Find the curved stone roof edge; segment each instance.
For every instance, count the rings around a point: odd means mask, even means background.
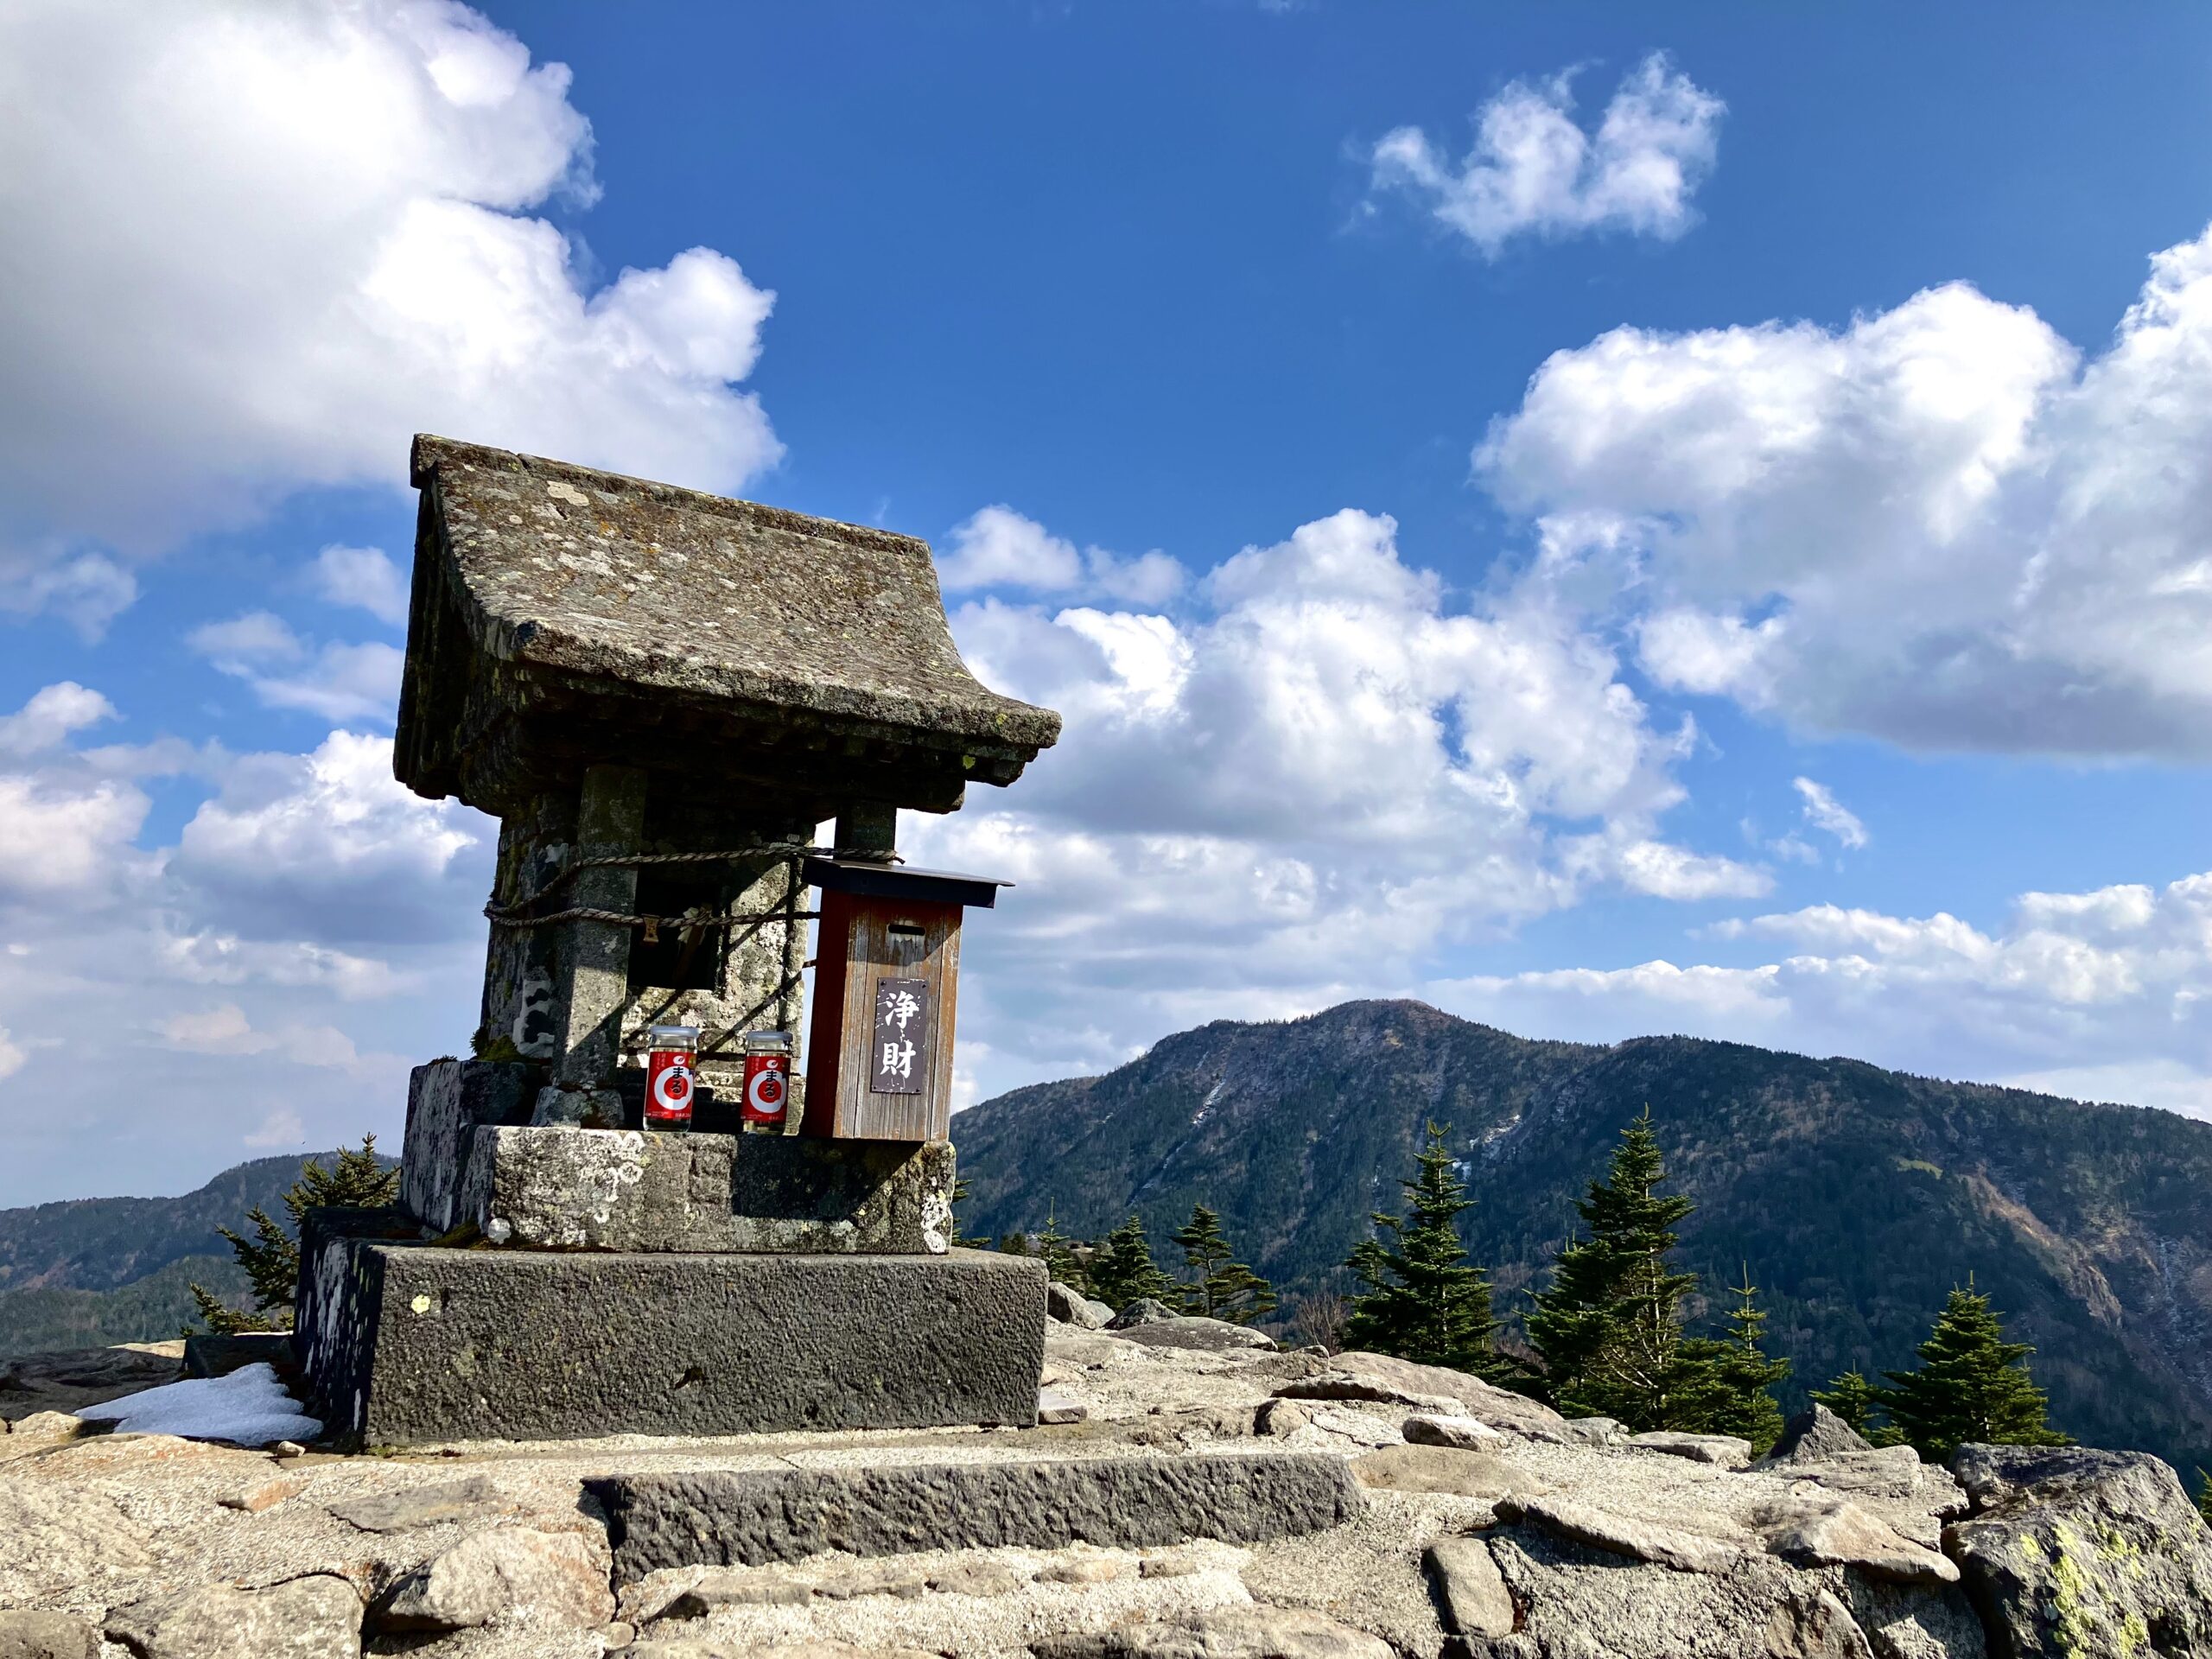
[[[825,696],[805,683],[742,672],[715,671],[707,675],[721,694],[750,702],[795,703],[832,717],[1031,751],[1031,755],[1056,745],[1065,723],[1058,711],[998,692],[968,674],[983,707],[935,704],[907,695],[876,693],[855,696]],[[896,554],[918,554],[934,574],[934,556],[925,540],[565,461],[417,432],[410,447],[410,484],[421,492],[435,485],[435,461],[446,454],[475,464],[513,462],[545,475],[614,480],[644,493],[726,515],[731,508],[799,533],[818,533],[826,527]],[[509,619],[490,610],[467,582],[450,582],[453,596],[472,613],[475,636],[503,659],[587,675],[599,671],[592,658],[612,652],[648,671],[632,677],[632,683],[658,684],[674,690],[704,689],[697,666],[684,674],[652,672],[649,653],[613,641],[582,639],[546,619]],[[441,526],[439,540],[445,561],[458,557]]]
[[[519,463],[523,469],[548,475],[611,480],[625,487],[702,511],[729,517],[734,511],[766,524],[804,534],[834,530],[844,539],[898,553],[918,553],[935,565],[929,543],[918,537],[664,482],[602,468],[419,432],[412,439],[410,463],[410,486],[420,491],[428,480],[435,459],[448,454],[473,464]]]

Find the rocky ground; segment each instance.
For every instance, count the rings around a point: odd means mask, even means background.
[[[1277,1352],[1212,1321],[1166,1320],[1116,1332],[1055,1324],[1042,1385],[1052,1421],[1036,1428],[449,1446],[385,1456],[230,1447],[157,1435],[102,1434],[55,1407],[168,1380],[158,1348],[20,1363],[0,1390],[0,1659],[416,1654],[433,1659],[626,1654],[636,1659],[950,1655],[967,1659],[1356,1659],[1457,1655],[1500,1659],[1965,1659],[1968,1656],[2212,1655],[2212,1539],[2166,1465],[2135,1453],[1970,1447],[1946,1471],[1901,1450],[1872,1451],[1824,1414],[1758,1467],[1736,1440],[1625,1434],[1601,1420],[1573,1422],[1465,1376],[1370,1356]],[[998,1466],[1040,1459],[1168,1459],[1178,1468],[1279,1448],[1344,1459],[1352,1477],[1344,1520],[1305,1535],[1240,1544],[1199,1537],[1139,1547],[928,1548],[975,1535],[972,1516],[925,1518],[899,1553],[626,1570],[587,1482],[612,1475]]]

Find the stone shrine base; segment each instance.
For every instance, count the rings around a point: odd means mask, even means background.
[[[334,1433],[369,1446],[468,1440],[570,1440],[622,1433],[703,1436],[774,1431],[1034,1424],[1046,1315],[1045,1269],[1030,1259],[963,1249],[933,1256],[887,1256],[523,1252],[451,1249],[310,1230],[296,1338],[315,1412]]]

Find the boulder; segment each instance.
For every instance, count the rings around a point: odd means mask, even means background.
[[[1669,1431],[1656,1431],[1630,1435],[1625,1443],[1630,1447],[1678,1457],[1731,1470],[1743,1470],[1750,1465],[1751,1449],[1748,1441],[1734,1436],[1692,1433]]]
[[[1770,1552],[1796,1565],[1814,1567],[1849,1567],[1885,1580],[1908,1584],[1946,1585],[1958,1582],[1960,1570],[1944,1556],[1901,1535],[1885,1521],[1846,1499],[1825,1498],[1809,1501],[1792,1499],[1759,1511],[1752,1519],[1766,1535]]]
[[[482,1518],[498,1512],[505,1503],[490,1479],[478,1474],[458,1480],[372,1494],[325,1505],[330,1514],[366,1532],[386,1533],[449,1522]]]
[[[2212,1535],[2171,1467],[2148,1453],[2087,1449],[1967,1445],[1960,1448],[1950,1463],[1972,1505],[1969,1517],[1944,1529],[1945,1552],[1960,1566],[1966,1591],[1999,1647],[2019,1659],[2144,1652],[2185,1655],[2212,1651]]]
[[[1056,1281],[1049,1282],[1047,1294],[1047,1312],[1054,1320],[1084,1329],[1103,1329],[1114,1316],[1112,1309],[1104,1304],[1090,1300],[1071,1287]]]
[[[1815,1402],[1806,1411],[1789,1418],[1782,1434],[1762,1462],[1762,1467],[1789,1462],[1821,1462],[1874,1450],[1871,1444],[1826,1407]]]
[[[1569,1542],[1520,1529],[1490,1538],[1490,1549],[1516,1606],[1517,1630],[1509,1637],[1468,1643],[1460,1652],[1499,1659],[1908,1659],[1904,1652],[1876,1655],[1842,1596],[1841,1575],[1809,1574],[1761,1554],[1743,1555],[1725,1573],[1685,1573],[1630,1560],[1607,1560]],[[1911,1654],[1909,1659],[1935,1659],[1931,1654]]]
[[[60,1612],[22,1610],[0,1611],[0,1659],[98,1659],[102,1647],[98,1632],[83,1619]]]
[[[1629,1438],[1629,1431],[1618,1421],[1609,1417],[1595,1415],[1566,1420],[1566,1430],[1573,1443],[1588,1447],[1603,1448],[1624,1445]]]
[[[1424,1563],[1435,1585],[1447,1632],[1488,1638],[1511,1634],[1516,1622],[1513,1602],[1486,1542],[1479,1537],[1456,1536],[1439,1540],[1427,1550]]]
[[[1272,1398],[1262,1403],[1255,1414],[1253,1432],[1259,1435],[1275,1438],[1286,1438],[1310,1424],[1313,1419],[1306,1408],[1289,1400]]]
[[[103,1631],[141,1659],[358,1659],[362,1615],[361,1599],[349,1582],[335,1576],[317,1573],[257,1590],[215,1585],[143,1600],[110,1611]]]
[[[1188,1620],[1147,1623],[1097,1632],[1045,1637],[1031,1643],[1035,1659],[1396,1659],[1390,1644],[1313,1612],[1266,1605],[1213,1611]]]
[[[580,1533],[508,1528],[471,1535],[398,1580],[377,1605],[374,1621],[382,1630],[442,1631],[523,1621],[582,1627],[602,1625],[615,1617],[615,1601],[609,1587],[609,1562],[593,1540]]]
[[[1141,1298],[1122,1308],[1109,1321],[1104,1328],[1120,1332],[1144,1325],[1179,1317],[1178,1313],[1156,1299]]]
[[[1566,1498],[1516,1494],[1500,1498],[1495,1509],[1500,1521],[1531,1526],[1560,1540],[1684,1572],[1721,1573],[1739,1561],[1744,1552],[1725,1541],[1617,1514],[1596,1506]]]
[[[1116,1333],[1122,1339],[1144,1345],[1212,1352],[1229,1352],[1243,1351],[1275,1351],[1279,1345],[1271,1337],[1245,1325],[1205,1317],[1183,1315],[1150,1320],[1119,1330]]]
[[[1274,1391],[1282,1397],[1372,1401],[1412,1406],[1429,1412],[1471,1417],[1501,1431],[1559,1444],[1570,1443],[1566,1420],[1550,1408],[1463,1372],[1370,1353],[1351,1351],[1335,1356],[1321,1374],[1289,1382]]]
[[[1964,1500],[1946,1471],[1924,1468],[1912,1447],[1901,1446],[1840,1454],[1825,1461],[1789,1461],[1779,1464],[1763,1464],[1757,1466],[1791,1481],[1812,1481],[1830,1491],[1894,1498],[1909,1497],[1930,1483],[1950,1489],[1947,1501],[1956,1505],[1955,1512],[1963,1512]]]
[[[1505,1433],[1475,1418],[1446,1414],[1414,1414],[1406,1419],[1401,1430],[1408,1443],[1476,1451],[1493,1446],[1507,1439]]]

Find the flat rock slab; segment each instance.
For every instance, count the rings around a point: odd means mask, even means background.
[[[1042,1637],[1032,1645],[1037,1659],[1396,1659],[1389,1643],[1309,1611],[1257,1605],[1212,1613],[1188,1621],[1148,1623],[1099,1632]]]
[[[298,1333],[313,1395],[331,1433],[373,1446],[460,1440],[583,1439],[624,1433],[699,1436],[780,1430],[1034,1424],[1046,1325],[1044,1268],[1030,1259],[961,1249],[942,1256],[618,1254],[464,1250],[339,1236],[314,1240]]]
[[[0,1659],[99,1659],[101,1644],[98,1632],[87,1622],[71,1615],[58,1612],[21,1610],[0,1611]]]
[[[369,1495],[327,1504],[328,1513],[365,1532],[389,1533],[455,1521],[480,1519],[505,1507],[499,1491],[486,1477],[475,1475],[454,1481]]]
[[[1283,1384],[1274,1391],[1281,1397],[1375,1402],[1406,1405],[1433,1414],[1471,1417],[1500,1431],[1562,1445],[1573,1440],[1565,1419],[1552,1408],[1464,1372],[1362,1351],[1350,1351],[1330,1357],[1325,1371]]]
[[[1232,1322],[1200,1316],[1185,1315],[1149,1320],[1114,1332],[1118,1338],[1147,1346],[1175,1348],[1199,1351],[1224,1352],[1244,1351],[1274,1351],[1280,1344],[1264,1333]]]
[[[318,1573],[262,1589],[242,1589],[219,1584],[140,1602],[110,1611],[104,1633],[143,1659],[231,1659],[231,1656],[266,1656],[268,1659],[357,1659],[363,1605],[353,1586],[341,1578]]]
[[[618,1583],[635,1581],[657,1568],[791,1561],[832,1549],[862,1557],[968,1548],[1147,1547],[1205,1538],[1243,1544],[1319,1531],[1362,1514],[1365,1501],[1341,1459],[1319,1454],[1271,1452],[1199,1457],[1074,1459],[873,1468],[622,1475],[585,1482],[607,1518]]]
[[[1501,1521],[1527,1524],[1562,1541],[1683,1572],[1722,1573],[1741,1560],[1745,1552],[1725,1541],[1626,1516],[1567,1498],[1516,1495],[1499,1499],[1496,1511]]]
[[[1886,1522],[1847,1500],[1829,1498],[1810,1503],[1791,1500],[1758,1515],[1753,1519],[1767,1534],[1768,1548],[1772,1554],[1797,1565],[1815,1567],[1840,1566],[1856,1568],[1871,1575],[1898,1583],[1938,1586],[1957,1583],[1960,1570],[1946,1557],[1897,1534]]]
[[[1751,1465],[1751,1449],[1749,1442],[1736,1437],[1666,1431],[1654,1431],[1630,1436],[1625,1443],[1632,1448],[1678,1457],[1731,1470],[1742,1470]]]
[[[944,1254],[948,1248],[955,1161],[951,1146],[779,1136],[493,1126],[475,1129],[457,1214],[494,1243],[524,1248],[627,1251]]]
[[[1485,1541],[1478,1537],[1455,1536],[1440,1539],[1427,1551],[1426,1565],[1437,1586],[1447,1631],[1490,1639],[1510,1634],[1516,1624],[1513,1601]]]

